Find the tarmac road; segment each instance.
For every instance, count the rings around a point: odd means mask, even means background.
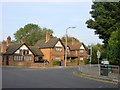
[[[82,78],[73,74],[73,70],[74,71],[78,70],[78,67],[56,68],[58,67],[54,68],[28,68],[12,67],[3,67],[2,70],[2,88],[117,88],[118,86],[119,85],[103,82],[101,82],[84,78]]]

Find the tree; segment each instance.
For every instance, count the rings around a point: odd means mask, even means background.
[[[108,42],[108,49],[107,47],[108,51],[107,53],[108,55],[108,59],[110,60],[111,64],[116,64],[120,63],[120,29],[119,29],[116,31],[112,32],[111,36]]]
[[[120,22],[120,2],[94,2],[92,6],[92,11],[90,11],[90,13],[92,17],[93,18],[86,21],[87,27],[95,30],[95,34],[98,34],[100,39],[103,39],[103,44],[104,42],[106,47],[108,43],[108,41],[110,36],[113,31],[117,31],[116,30],[119,25],[118,23]]]
[[[76,39],[75,40],[75,42],[80,42],[77,38],[68,36],[67,38],[67,42],[72,42],[72,38]],[[64,36],[61,38],[62,42],[65,42],[66,40],[66,36]]]
[[[99,43],[95,45],[92,45],[92,62],[90,63],[95,64],[97,64],[98,63],[97,52],[99,50],[101,54],[100,59],[101,61],[104,57],[105,59],[107,54],[106,51],[106,47],[105,49],[103,44],[99,44]]]
[[[26,40],[26,44],[30,45],[34,45],[38,40],[42,40],[46,38],[45,37],[47,31],[51,33],[51,38],[52,36],[53,31],[51,29],[43,28],[43,29],[38,26],[39,25],[33,24],[28,24],[26,25],[22,28],[22,27],[17,31],[14,33],[15,41],[16,42],[20,42],[22,38],[25,38]]]

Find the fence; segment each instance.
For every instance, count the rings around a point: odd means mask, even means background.
[[[98,65],[94,64],[96,65],[85,65],[79,66],[79,71],[84,73],[87,74],[94,76],[108,78],[113,79],[117,81],[120,79],[119,76],[119,66],[115,65],[110,65],[106,66],[102,65]]]

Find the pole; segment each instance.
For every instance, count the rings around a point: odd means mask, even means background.
[[[68,34],[67,36],[67,30],[71,28],[77,28],[75,27],[68,27],[66,30],[66,38],[65,51],[65,68],[67,65],[66,66],[67,57],[67,38]]]
[[[100,68],[99,61],[100,55],[100,51],[98,49],[97,53],[98,63],[98,67],[99,71],[98,69],[99,73],[99,77],[100,75]]]
[[[100,68],[99,61],[99,57],[98,59],[98,63],[99,75],[100,77]]]
[[[67,31],[68,27],[66,30],[66,40],[65,51],[65,66],[66,68],[66,64],[67,56]]]
[[[92,44],[90,47],[90,66],[91,68],[91,64],[92,54]]]

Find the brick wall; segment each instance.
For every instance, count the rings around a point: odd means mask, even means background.
[[[68,67],[69,66],[73,66],[80,65],[84,65],[84,61],[78,61],[80,62],[77,61],[75,62],[68,62],[66,63]]]
[[[46,48],[44,49],[40,49],[43,53],[44,54],[43,59],[45,59],[49,61],[51,61],[50,52],[51,52],[51,48]]]
[[[51,58],[53,61],[55,57],[61,57],[61,60],[64,60],[64,47],[62,47],[62,51],[61,52],[57,52],[55,49],[55,47],[54,47],[51,52],[53,52],[51,54]]]
[[[14,56],[13,55],[9,55],[8,57],[9,59],[9,63],[8,61],[9,66],[16,66],[29,67],[49,67],[53,65],[51,63],[47,64],[41,63],[34,63],[34,56],[32,54],[32,61],[14,61]],[[3,65],[6,65],[6,62],[7,56],[4,56],[4,60]]]

